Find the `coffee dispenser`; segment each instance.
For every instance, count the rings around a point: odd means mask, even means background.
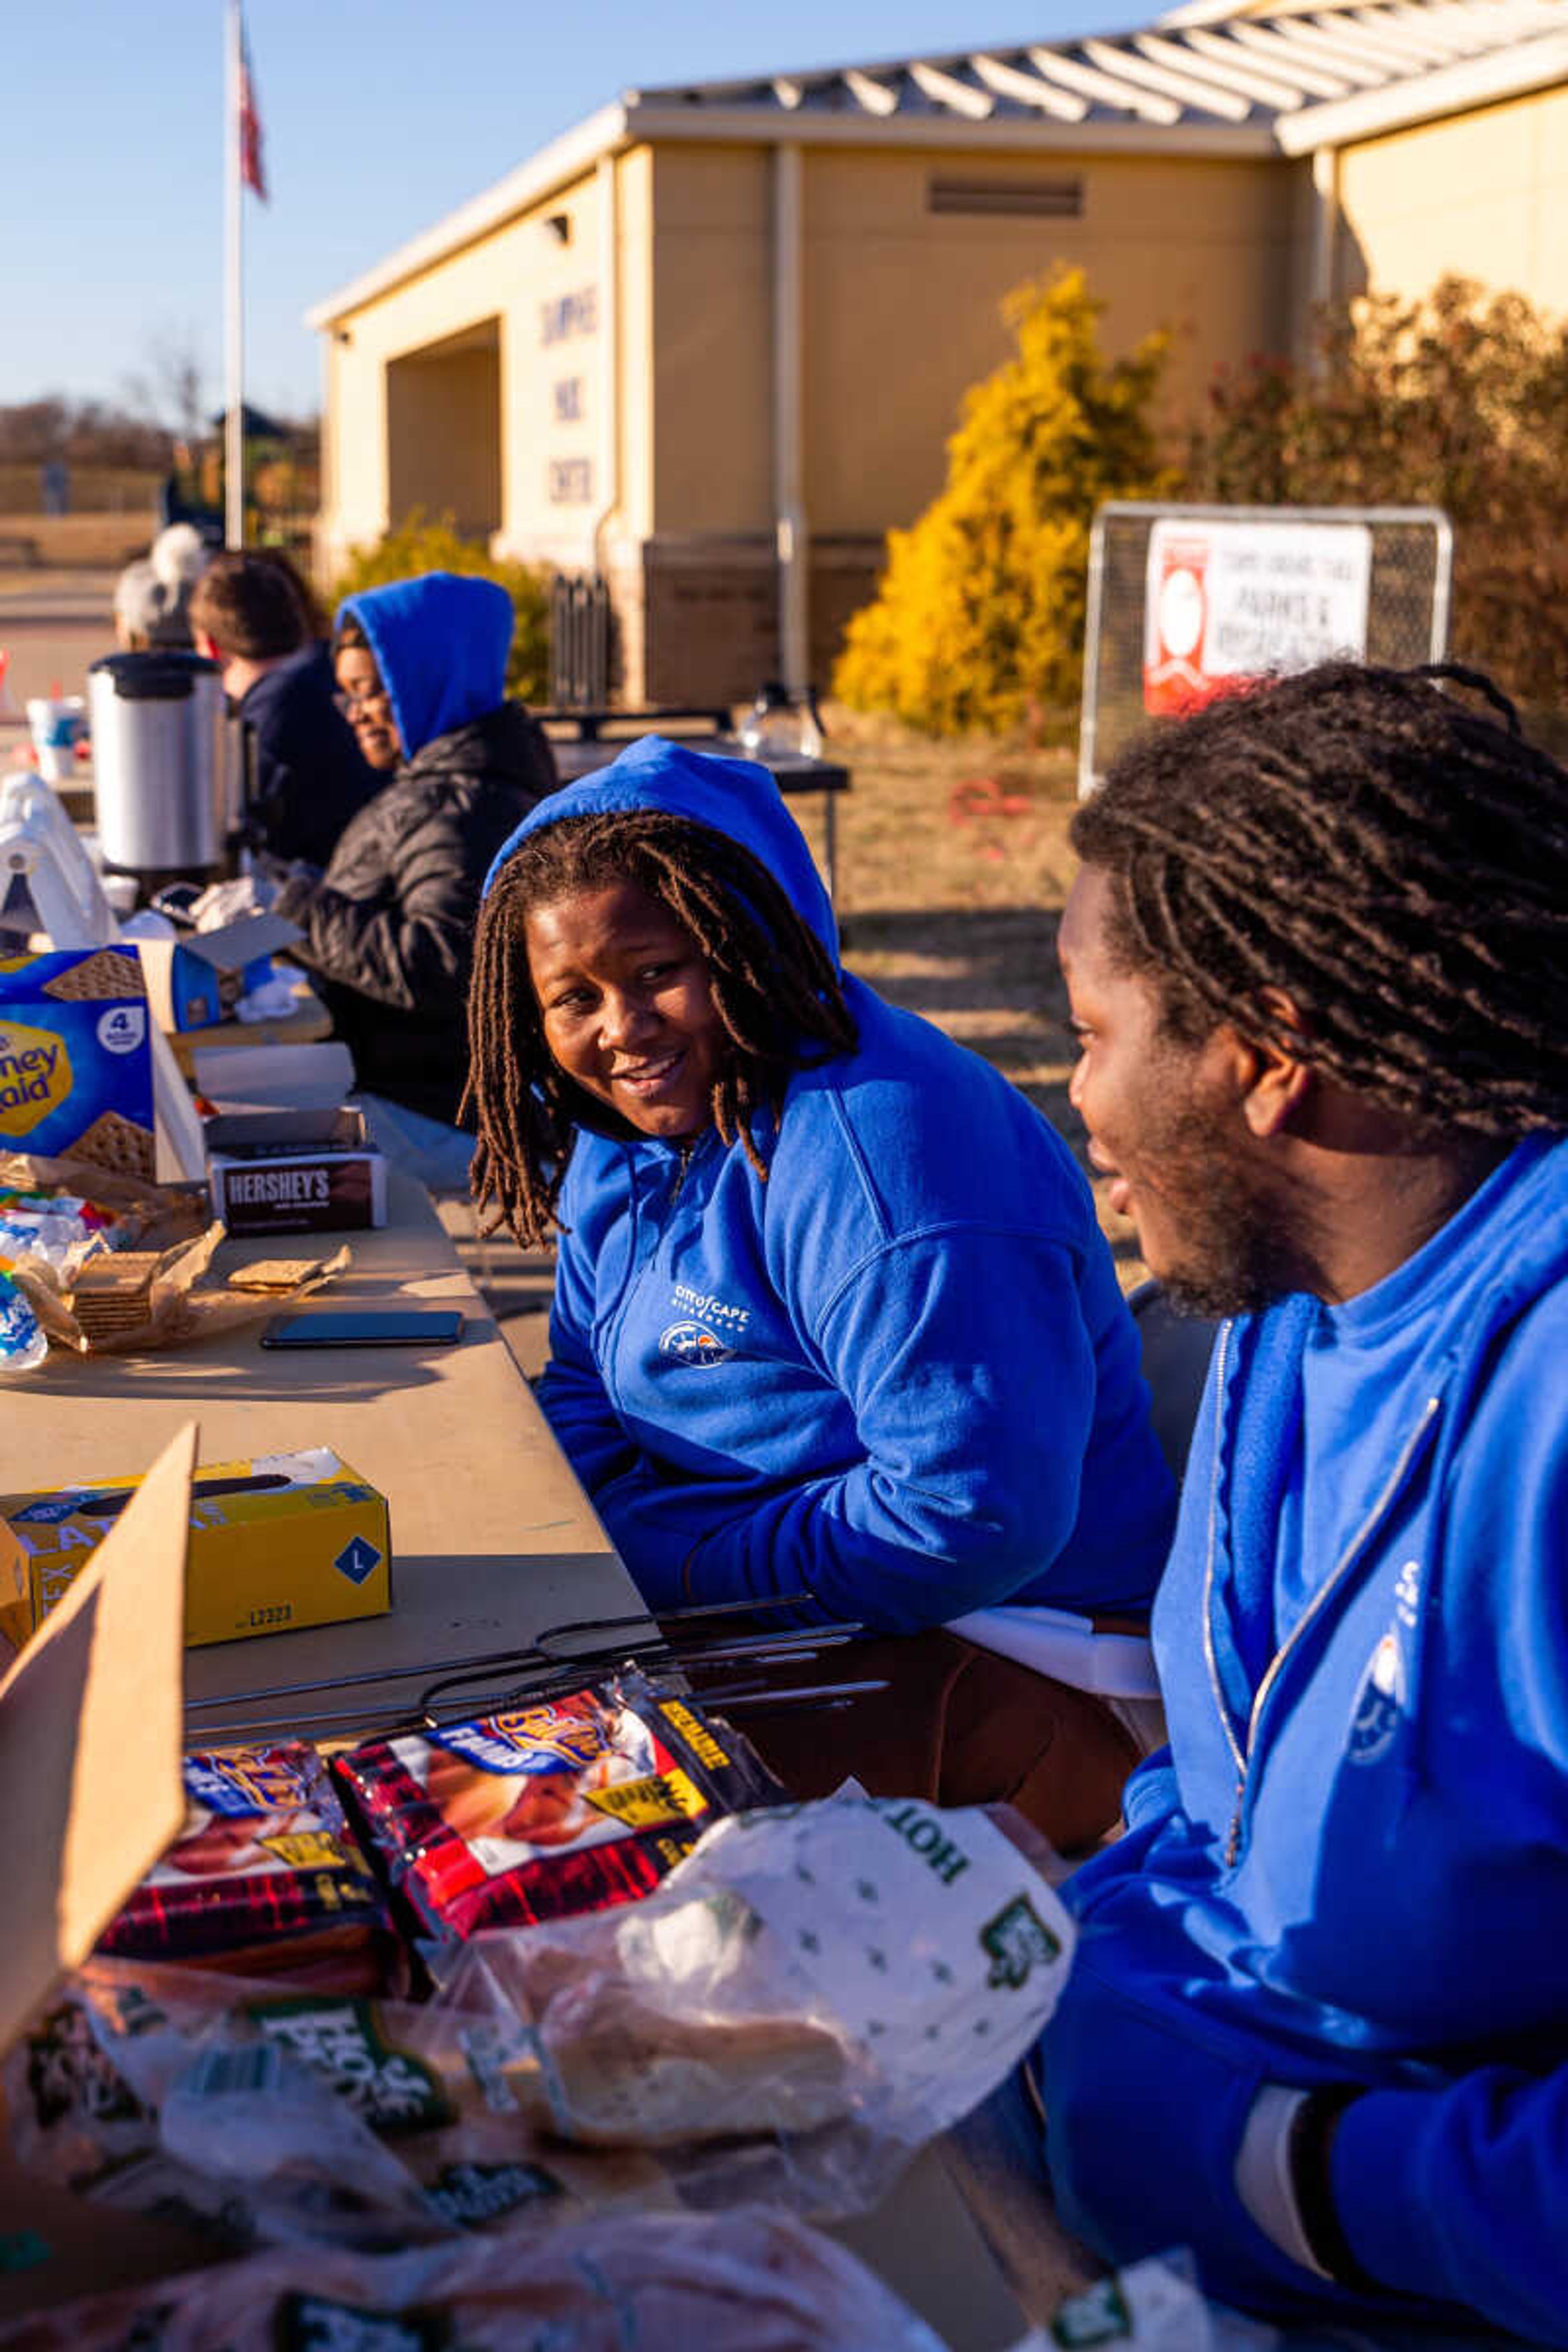
[[[100,859],[106,871],[133,874],[146,895],[173,879],[208,877],[224,870],[242,829],[244,795],[240,728],[227,718],[218,664],[192,653],[157,650],[112,654],[92,664],[88,677]]]

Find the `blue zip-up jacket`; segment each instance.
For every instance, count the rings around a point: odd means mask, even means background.
[[[650,1607],[807,1593],[805,1613],[910,1632],[1001,1599],[1039,1599],[1083,1610],[1147,1606],[1169,1541],[1173,1491],[1151,1428],[1135,1336],[1083,1180],[1061,1140],[1019,1093],[978,1058],[850,977],[844,985],[860,1050],[795,1075],[778,1120],[756,1124],[768,1180],[710,1129],[685,1160],[676,1145],[578,1129],[561,1200],[561,1242],[542,1406]],[[833,914],[805,845],[765,770],[648,739],[531,814],[515,839],[562,818],[608,809],[668,809],[731,834],[768,866],[835,954]]]
[[[1043,2042],[1050,2169],[1068,2223],[1116,2260],[1181,2242],[1194,2248],[1210,2292],[1252,2308],[1476,2315],[1536,2341],[1568,2347],[1568,1142],[1533,1139],[1519,1146],[1436,1237],[1382,1284],[1338,1310],[1302,1297],[1222,1328],[1188,1467],[1178,1532],[1153,1621],[1172,1744],[1129,1784],[1126,1835],[1068,1882],[1081,1931],[1074,1974]],[[1254,2227],[1233,2186],[1241,2128],[1260,2086],[1370,2085],[1341,2119],[1330,2160],[1334,2207],[1360,2265],[1401,2301],[1361,2300],[1295,2266]]]

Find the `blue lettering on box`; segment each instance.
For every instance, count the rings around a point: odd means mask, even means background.
[[[49,1497],[29,1505],[15,1513],[12,1517],[18,1523],[57,1524],[71,1517],[88,1497],[79,1491]]]

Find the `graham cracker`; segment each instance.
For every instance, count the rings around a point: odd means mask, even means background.
[[[227,1276],[230,1288],[247,1291],[280,1291],[291,1289],[321,1270],[327,1262],[323,1257],[261,1260],[235,1270]]]
[[[87,1160],[119,1173],[153,1181],[156,1168],[155,1135],[113,1110],[104,1112],[83,1131],[71,1146],[71,1157]]]
[[[140,960],[132,953],[105,948],[90,955],[72,968],[42,983],[41,994],[61,1000],[81,1001],[145,995]]]

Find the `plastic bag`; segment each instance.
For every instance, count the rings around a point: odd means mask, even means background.
[[[0,1377],[26,1374],[38,1369],[48,1357],[48,1339],[31,1299],[6,1270],[0,1269]]]
[[[807,2210],[849,2211],[872,2201],[912,2147],[967,2113],[1005,2076],[1047,2021],[1068,1971],[1073,1923],[1030,1859],[987,1810],[944,1811],[910,1800],[834,1800],[724,1821],[710,1830],[658,1892],[632,1908],[477,1938],[444,1997],[473,2005],[499,1998],[531,2029],[551,2125],[568,2140],[681,2151],[672,2168],[688,2198],[712,2203],[768,2190]],[[737,2137],[755,2143],[749,2161],[736,2157]],[[723,2141],[716,2161],[690,2151]]]
[[[1012,2348],[1014,2352],[1059,2352],[1059,2347],[1131,2347],[1137,2352],[1272,2352],[1283,2341],[1275,2328],[1209,2303],[1200,2288],[1193,2258],[1184,2251],[1146,2259],[1110,2275],[1063,2303],[1046,2329],[1036,2330]]]
[[[572,2225],[542,2241],[510,2238],[381,2260],[339,2254],[276,2255],[71,2305],[25,2322],[11,2341],[20,2352],[109,2352],[132,2343],[171,2352],[317,2352],[326,2345],[411,2347],[461,2344],[464,2352],[623,2352],[634,2343],[653,2352],[689,2344],[714,2352],[942,2352],[933,2333],[847,2252],[788,2217],[751,2210],[716,2219],[690,2215],[616,2217]]]
[[[437,2010],[353,1996],[280,1994],[276,1987],[162,1967],[94,1958],[5,2058],[4,2080],[16,2157],[22,2169],[121,2208],[184,2221],[231,2253],[270,2242],[379,2249],[445,2239],[490,2226],[560,2222],[602,2208],[677,2204],[663,2168],[646,2156],[591,2156],[545,2144],[527,2115],[536,2063],[510,2013]]]

